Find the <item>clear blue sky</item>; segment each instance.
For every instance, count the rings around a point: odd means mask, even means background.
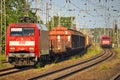
[[[44,0],[40,0],[41,16],[40,16],[42,20],[43,20],[45,24],[46,22],[46,4],[48,1],[49,5],[49,9],[52,5],[54,9],[54,15],[58,15],[59,8],[60,10],[60,15],[63,16],[75,16],[75,22],[77,22],[78,26],[81,27],[86,27],[84,26],[89,27],[112,27],[114,19],[118,19],[118,15],[120,15],[120,0],[100,0],[100,3],[99,0]],[[37,7],[37,0],[32,0],[33,2],[32,1],[32,6],[30,7]],[[52,10],[50,8],[49,12],[49,15],[52,16]],[[113,10],[117,10],[118,11],[113,11]],[[65,2],[67,1],[67,3]],[[70,3],[68,2],[70,1]],[[73,11],[70,11],[71,10]]]

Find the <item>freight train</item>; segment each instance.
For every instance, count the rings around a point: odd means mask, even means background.
[[[11,64],[15,65],[16,66],[33,65],[34,65],[38,62],[43,60],[41,59],[53,59],[57,57],[63,57],[67,55],[71,55],[74,51],[79,51],[86,48],[86,47],[90,45],[89,38],[87,37],[86,39],[86,36],[80,32],[78,32],[78,31],[66,28],[63,26],[57,26],[55,27],[50,31],[49,32],[45,25],[33,23],[12,23],[14,24],[10,24],[7,29],[6,40],[6,53],[7,61]]]
[[[101,44],[100,44],[102,48],[110,48],[111,46],[111,41],[110,36],[107,36],[105,35],[101,37]]]

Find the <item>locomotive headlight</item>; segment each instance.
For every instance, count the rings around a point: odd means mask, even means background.
[[[15,51],[15,47],[10,47],[10,51],[12,52]]]
[[[14,47],[10,47],[10,50],[15,50],[15,48]]]
[[[35,48],[31,47],[28,49],[33,52],[35,50],[33,49]]]

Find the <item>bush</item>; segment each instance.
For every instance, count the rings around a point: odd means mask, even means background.
[[[6,60],[6,58],[5,54],[0,54],[0,62],[2,60]]]

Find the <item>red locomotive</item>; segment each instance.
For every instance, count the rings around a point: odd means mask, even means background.
[[[14,24],[10,24],[7,29],[6,42],[6,55],[7,59],[9,62],[10,63],[16,66],[23,65],[34,65],[38,60],[39,57],[40,59],[40,56],[46,54],[44,55],[49,54],[49,39],[48,35],[49,33],[46,27],[42,25],[33,23],[18,23]]]
[[[102,36],[101,39],[101,47],[104,47],[102,48],[106,47],[110,48],[111,46],[111,41],[110,36]]]

